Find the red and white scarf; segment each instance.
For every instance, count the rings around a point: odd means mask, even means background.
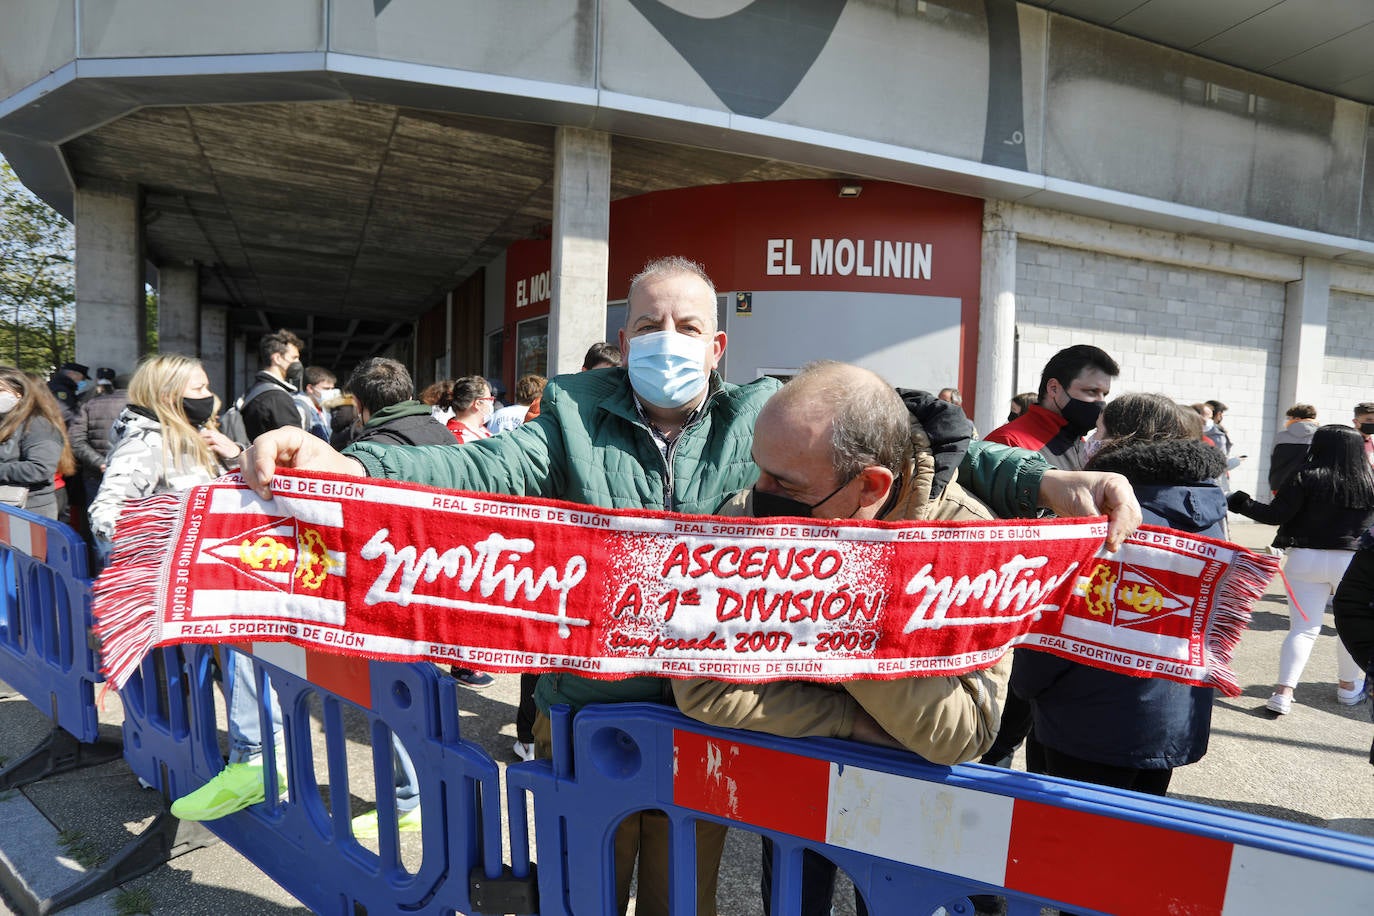
[[[261,500],[236,477],[135,503],[120,521],[113,562],[95,586],[95,612],[107,676],[122,686],[149,648],[166,644],[278,641],[377,659],[438,662],[491,671],[571,671],[597,678],[655,675],[755,682],[788,679],[828,681],[962,673],[990,665],[1018,643],[1106,669],[1240,691],[1227,664],[1233,647],[1278,565],[1275,560],[1218,540],[1146,527],[1115,554],[1101,553],[1106,521],[1099,519],[901,523],[703,517],[440,490],[412,484],[279,471],[270,501]]]

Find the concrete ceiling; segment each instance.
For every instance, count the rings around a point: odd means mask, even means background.
[[[1022,0],[1027,3],[1240,68],[1368,104],[1374,104],[1374,0]]]
[[[341,371],[410,332],[409,323],[516,240],[543,235],[552,217],[553,127],[362,102],[324,102],[146,108],[71,140],[61,148],[78,185],[137,185],[142,188],[148,257],[156,264],[200,264],[202,303],[228,306],[235,327],[250,333],[288,326],[311,342],[309,361]],[[738,181],[825,177],[835,173],[773,161],[616,136],[612,151],[612,199],[670,188]]]

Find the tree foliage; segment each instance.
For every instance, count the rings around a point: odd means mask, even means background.
[[[0,157],[0,361],[43,375],[73,357],[75,308],[74,235],[71,223],[23,187],[7,162]]]

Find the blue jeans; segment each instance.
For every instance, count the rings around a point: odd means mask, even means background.
[[[262,734],[258,703],[258,688],[251,660],[224,646],[221,653],[224,671],[223,683],[226,701],[230,763],[256,763],[262,755]],[[276,692],[269,689],[269,709],[273,730],[273,747],[280,746],[282,737],[282,715]]]
[[[227,726],[230,742],[229,763],[256,763],[262,756],[262,735],[258,704],[257,682],[251,660],[226,647],[222,651],[227,713]],[[419,805],[419,782],[412,760],[399,740],[393,734],[392,739],[396,810],[405,814]],[[276,691],[269,689],[269,710],[273,725],[273,747],[282,746],[282,716]]]

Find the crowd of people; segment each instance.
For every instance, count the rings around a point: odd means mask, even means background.
[[[1285,715],[1334,593],[1340,630],[1338,700],[1361,703],[1374,642],[1374,403],[1357,405],[1352,426],[1318,425],[1311,405],[1294,405],[1271,458],[1268,503],[1229,489],[1228,474],[1238,463],[1219,399],[1184,406],[1161,394],[1129,393],[1107,400],[1121,367],[1094,345],[1069,345],[1044,365],[1038,390],[1013,397],[1006,423],[979,439],[953,387],[935,394],[897,389],[867,369],[826,360],[808,365],[784,385],[771,377],[735,386],[717,372],[728,341],[716,323],[716,289],[698,264],[672,257],[652,261],[630,284],[625,325],[617,342],[593,344],[579,374],[520,377],[508,406],[481,375],[443,380],[418,393],[404,364],[376,357],[357,365],[343,385],[327,368],[301,365],[304,342],[287,330],[263,336],[254,384],[223,411],[197,359],[170,354],[151,357],[128,380],[98,369],[99,393],[85,397],[86,366],[65,364],[47,386],[22,372],[0,368],[0,501],[14,487],[30,510],[58,518],[61,489],[79,490],[99,556],[107,555],[122,508],[141,496],[185,489],[236,467],[264,496],[276,466],[395,478],[441,487],[552,498],[599,506],[727,515],[902,521],[1108,514],[1110,550],[1142,522],[1223,538],[1228,509],[1279,527],[1274,547],[1287,551],[1291,626],[1268,710]],[[564,673],[522,674],[513,753],[520,759],[551,756],[551,706],[642,701],[669,703],[703,722],[794,737],[824,735],[904,748],[936,763],[1008,763],[1023,740],[1029,770],[1163,795],[1174,768],[1200,760],[1208,747],[1211,689],[1120,674],[1021,648],[986,669],[955,677],[747,684],[640,677],[611,681]],[[267,792],[256,678],[228,646],[221,648],[230,754],[222,773],[173,804],[173,814],[191,820],[215,819],[263,800]],[[637,913],[667,913],[669,823],[652,810],[626,819],[615,838],[617,898],[624,913],[637,866]],[[713,914],[724,828],[700,820],[697,827],[698,913]],[[420,825],[418,782],[405,748],[393,741],[398,826],[407,831]],[[829,912],[835,869],[817,855],[803,861],[803,913]],[[450,675],[474,690],[493,683],[485,672],[456,667]],[[354,819],[355,836],[376,835],[375,811]],[[773,858],[765,842],[763,889],[766,912]]]

